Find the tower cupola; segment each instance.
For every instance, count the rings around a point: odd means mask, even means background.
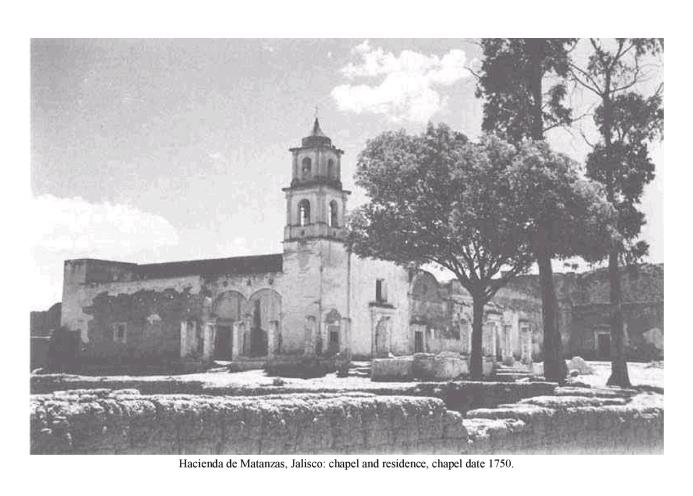
[[[291,186],[318,184],[329,184],[341,190],[341,157],[343,151],[334,146],[331,139],[321,130],[319,121],[316,117],[310,134],[302,139],[300,147],[291,148],[293,159]]]
[[[324,134],[321,129],[318,118],[316,116],[313,126],[312,131],[310,135],[302,139],[302,147],[306,147],[319,146],[323,145],[328,147],[332,145],[331,139]]]

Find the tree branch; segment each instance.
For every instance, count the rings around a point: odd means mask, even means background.
[[[585,88],[594,93],[601,98],[603,95],[602,89],[589,73],[584,70],[576,65],[572,63],[570,63],[571,72],[575,81]],[[585,82],[577,76],[576,71],[580,73],[585,79]],[[590,84],[588,84],[588,80]]]

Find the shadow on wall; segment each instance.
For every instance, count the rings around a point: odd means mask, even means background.
[[[52,332],[48,340],[43,363],[39,363],[38,356],[36,356],[37,362],[31,366],[43,367],[52,372],[72,372],[78,370],[78,359],[77,357],[80,344],[80,335],[78,331],[71,331],[64,327],[60,327]],[[32,345],[32,353],[35,351]],[[32,354],[32,361],[34,357]]]

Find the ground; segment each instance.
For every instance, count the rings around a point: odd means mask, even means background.
[[[664,367],[661,361],[657,367],[654,363],[628,362],[628,370],[630,379],[632,386],[648,386],[664,388]],[[593,386],[605,386],[611,371],[611,362],[606,362],[595,361],[587,363],[594,369],[594,374],[578,376],[580,381]]]
[[[122,380],[135,379],[139,381],[159,381],[169,379],[173,379],[177,381],[199,381],[214,387],[237,386],[267,386],[272,385],[276,378],[266,374],[264,370],[252,370],[240,372],[229,373],[222,367],[208,372],[170,376],[166,375],[140,376],[109,376],[109,379]],[[378,382],[372,382],[368,377],[356,377],[352,376],[344,378],[337,377],[335,372],[322,377],[309,379],[291,378],[280,378],[284,385],[316,390],[335,389],[350,389],[363,391],[382,388],[385,384],[389,388],[407,388],[411,386],[412,382],[390,382],[386,383]],[[656,366],[646,363],[629,362],[628,366],[631,383],[635,386],[643,385],[664,388],[664,372],[663,365]],[[610,362],[587,362],[594,370],[594,374],[577,376],[577,380],[595,387],[605,386],[610,373]],[[100,376],[82,376],[82,380],[93,380],[97,382],[104,378]]]

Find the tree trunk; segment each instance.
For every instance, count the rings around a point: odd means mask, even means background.
[[[613,385],[623,387],[630,387],[631,385],[628,374],[625,352],[624,326],[623,322],[621,282],[618,259],[619,248],[616,244],[609,250],[608,270],[610,285],[610,301],[611,351],[612,371],[606,385]],[[611,92],[611,72],[607,72],[605,82],[606,88],[609,89],[604,95],[602,99],[604,117],[603,134],[608,163],[611,163],[613,112]],[[606,179],[607,199],[616,207],[614,188],[615,179],[613,175],[613,170],[610,166]]]
[[[561,337],[558,324],[558,304],[554,284],[550,253],[548,249],[548,240],[544,229],[540,229],[537,251],[537,261],[539,269],[542,300],[543,334],[543,345],[544,375],[546,379],[551,381],[564,382],[567,375],[567,367],[562,355],[562,348]]]
[[[472,344],[470,362],[470,374],[472,380],[481,380],[483,376],[483,361],[482,348],[483,326],[483,318],[485,302],[481,297],[472,295],[473,301],[473,314],[472,337]]]
[[[607,381],[607,385],[619,386],[625,388],[631,387],[628,373],[625,349],[625,338],[622,305],[622,296],[620,274],[618,260],[618,247],[610,249],[608,270],[610,283],[610,292],[611,314],[610,318],[611,330],[611,352],[612,370],[611,375]]]
[[[526,84],[531,97],[530,109],[531,121],[529,130],[532,139],[537,140],[544,140],[543,117],[543,80],[544,70],[543,65],[545,40],[537,38],[531,38],[526,40],[528,56],[528,75]]]
[[[541,292],[542,296],[544,375],[549,380],[563,382],[567,375],[567,367],[563,359],[561,347],[561,336],[559,331],[557,315],[558,306],[553,277],[549,245],[548,226],[539,224],[538,229],[538,240],[536,252],[540,276]],[[529,75],[527,84],[531,96],[531,137],[535,140],[544,140],[543,117],[543,82],[544,70],[543,65],[545,40],[539,39],[527,39],[529,62]]]

